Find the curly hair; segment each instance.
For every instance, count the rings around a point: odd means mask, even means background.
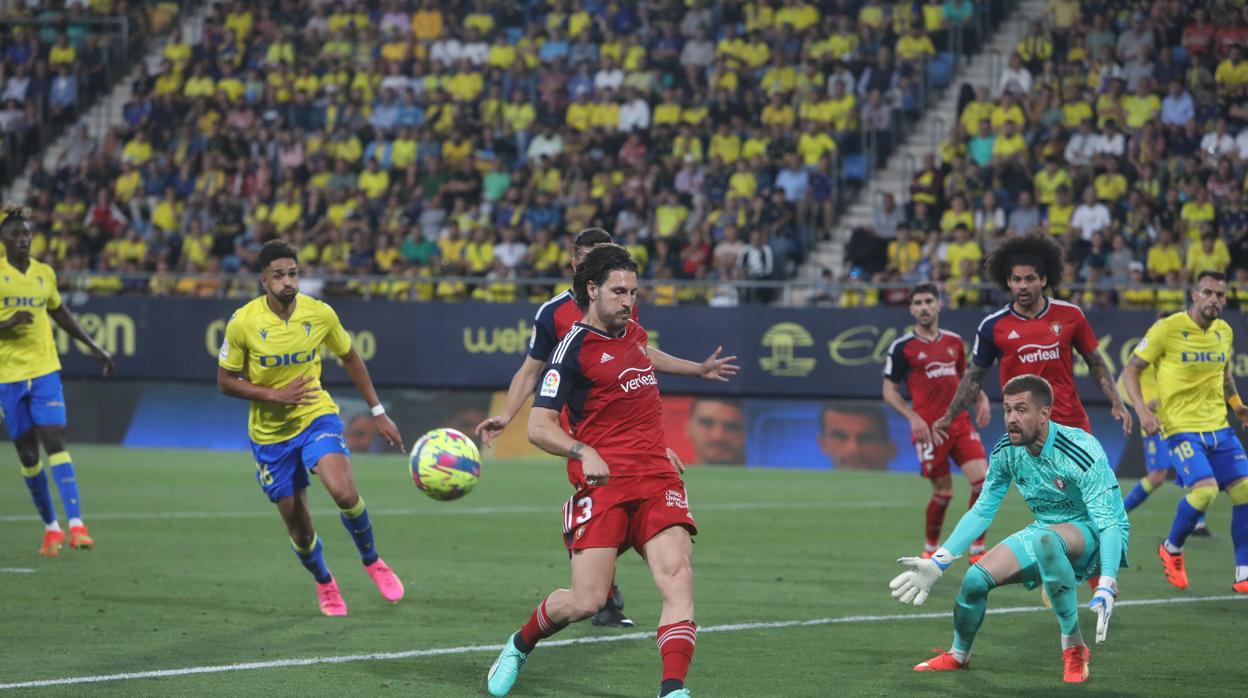
[[[1040,276],[1044,276],[1047,289],[1055,289],[1062,280],[1065,268],[1064,254],[1060,245],[1050,237],[1037,234],[1029,234],[1008,239],[997,247],[987,260],[987,270],[990,279],[1005,291],[1009,291],[1009,280],[1015,266],[1023,265],[1032,266]]]

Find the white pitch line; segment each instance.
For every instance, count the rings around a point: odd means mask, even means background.
[[[44,687],[171,677],[290,667],[404,659],[500,651],[503,645],[466,645],[454,647],[325,657],[294,658],[269,661],[200,666],[172,669],[38,680],[0,684],[0,690]],[[952,612],[919,613],[845,616],[818,619],[743,623],[698,627],[699,634],[741,632],[756,630],[810,627],[843,624],[942,619],[952,618]],[[1124,600],[1116,603],[1116,607],[1169,605],[1248,600],[1247,594],[1197,597],[1183,597]],[[541,642],[541,647],[547,648],[653,639],[653,632],[635,632],[621,635],[598,636]],[[987,613],[993,615],[1041,612],[1052,612],[1040,605],[989,609]]]
[[[7,567],[5,568],[0,568],[0,573],[21,574],[29,574],[37,572],[32,568],[25,568]]]
[[[730,511],[808,509],[869,509],[911,506],[909,502],[886,501],[830,502],[718,503],[695,504],[693,511]],[[121,512],[87,513],[84,518],[94,521],[99,520],[125,521],[140,520],[219,519],[271,518],[275,514],[269,509],[244,511],[185,511],[163,512]],[[529,506],[497,507],[461,507],[432,505],[428,507],[412,508],[399,508],[370,510],[372,515],[389,516],[420,516],[528,514],[558,514],[558,506],[540,507]],[[39,521],[39,516],[33,515],[0,515],[0,523],[27,523]],[[338,510],[315,510],[312,515],[320,516],[337,515]]]

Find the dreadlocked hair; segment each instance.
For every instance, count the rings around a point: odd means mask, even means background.
[[[12,203],[5,203],[3,206],[3,220],[0,224],[0,234],[7,232],[11,225],[28,223],[32,215],[31,209],[23,205]]]
[[[1046,288],[1053,289],[1060,283],[1064,275],[1065,263],[1063,251],[1059,244],[1050,237],[1038,234],[1030,234],[1011,238],[1000,244],[987,259],[987,269],[989,278],[1003,290],[1009,291],[1009,280],[1014,268],[1021,265],[1033,267],[1037,273],[1045,278]]]

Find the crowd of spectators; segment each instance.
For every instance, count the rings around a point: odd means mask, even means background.
[[[138,54],[149,39],[169,27],[181,11],[181,3],[171,0],[16,0],[0,10],[0,184],[15,176],[26,158],[34,154],[97,97],[112,88],[113,79],[124,70],[129,56]]]
[[[36,249],[62,269],[98,271],[96,290],[126,290],[126,272],[237,274],[241,288],[261,243],[278,235],[297,245],[306,275],[332,286],[401,298],[511,300],[550,293],[524,281],[567,275],[570,234],[594,224],[608,229],[637,256],[659,302],[736,303],[736,280],[785,280],[834,221],[840,156],[861,152],[865,140],[886,153],[898,114],[917,111],[925,61],[950,46],[952,31],[972,42],[979,3],[969,0],[885,4],[878,0],[667,1],[260,0],[212,6],[199,37],[171,36],[160,67],[135,81],[123,124],[99,138],[80,128],[55,166],[34,171],[29,206],[44,219]],[[152,281],[150,290],[216,294],[225,282],[189,279],[169,284]],[[386,275],[385,281],[336,283],[344,275]],[[671,285],[682,278],[709,280],[702,286]]]
[[[1248,302],[1248,60],[1248,9],[1239,2],[1176,0],[1111,2],[1050,0],[1046,16],[1034,18],[995,84],[978,86],[962,100],[958,122],[938,151],[924,157],[907,191],[882,194],[872,228],[854,231],[845,277],[855,286],[872,281],[943,280],[954,305],[980,304],[987,295],[979,287],[983,259],[1007,236],[1029,234],[1054,235],[1064,243],[1069,269],[1058,293],[1087,308],[1119,307],[1168,311],[1183,309],[1187,282],[1206,269],[1226,273],[1239,300]],[[855,288],[840,299],[846,306],[888,301]]]

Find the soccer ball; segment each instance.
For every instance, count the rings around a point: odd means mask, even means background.
[[[481,467],[479,450],[471,439],[459,431],[448,428],[439,428],[428,432],[418,440],[412,450],[409,461],[412,477],[417,487],[427,496],[434,499],[444,501],[457,499],[469,493],[478,482]]]

